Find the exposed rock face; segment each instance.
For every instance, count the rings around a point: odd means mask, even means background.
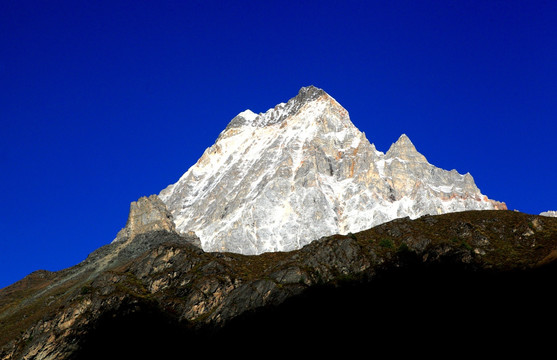
[[[172,215],[157,195],[152,195],[148,197],[142,197],[136,201],[131,203],[127,222],[125,227],[119,231],[112,243],[97,250],[90,255],[88,260],[93,263],[103,263],[112,262],[116,260],[123,261],[128,260],[159,244],[159,240],[152,243],[146,243],[144,237],[138,235],[149,234],[155,232],[160,232],[175,233],[176,229],[173,220]],[[187,242],[198,247],[202,244],[194,232],[187,232],[182,234],[181,241]]]
[[[193,231],[200,237],[204,251],[228,251],[247,254],[298,249],[306,244],[323,236],[360,231],[393,219],[407,216],[414,218],[427,214],[436,214],[475,209],[505,209],[505,204],[490,200],[477,188],[471,175],[440,169],[428,163],[425,157],[419,153],[406,135],[402,135],[385,154],[377,150],[352,123],[346,110],[323,90],[311,86],[301,89],[297,96],[259,115],[247,110],[235,117],[220,135],[214,145],[207,149],[201,158],[174,184],[167,187],[158,195],[172,213],[178,232]]]
[[[359,233],[322,238],[297,251],[247,256],[230,253],[207,253],[185,241],[176,232],[158,231],[138,234],[133,241],[154,245],[124,262],[115,263],[92,276],[93,270],[63,281],[74,269],[54,273],[38,272],[0,292],[0,360],[35,359],[52,360],[114,358],[177,358],[198,349],[216,355],[245,354],[245,349],[292,353],[292,342],[306,341],[312,335],[316,343],[306,347],[312,352],[327,352],[337,344],[337,350],[392,348],[404,343],[411,352],[428,341],[459,346],[471,333],[480,340],[499,335],[505,340],[524,345],[529,338],[538,349],[545,333],[553,345],[546,324],[555,321],[552,281],[556,272],[543,276],[545,269],[555,269],[557,248],[557,219],[508,211],[472,211],[409,219],[398,219]],[[383,281],[384,287],[373,287],[390,273],[405,270],[405,276]],[[500,345],[486,340],[485,344],[500,353]],[[257,320],[257,313],[268,316]],[[366,291],[354,293],[354,288]]]
[[[125,228],[119,231],[116,238],[110,243],[92,252],[85,260],[73,267],[60,271],[56,277],[52,273],[43,271],[35,272],[31,278],[45,277],[50,280],[44,287],[33,296],[38,297],[54,289],[66,286],[73,283],[92,280],[99,274],[112,268],[119,266],[156,247],[163,243],[188,244],[200,248],[201,244],[199,238],[193,233],[177,234],[171,215],[157,195],[152,195],[148,197],[142,197],[138,201],[130,203],[130,211]],[[30,298],[20,304],[25,305],[26,301],[34,301]]]
[[[163,230],[172,232],[175,231],[175,225],[172,219],[172,215],[167,209],[164,203],[159,199],[157,195],[152,195],[148,197],[143,197],[130,204],[130,209],[127,222],[125,228],[120,231],[114,241],[121,241],[126,238],[131,238],[139,234],[152,231]]]
[[[548,211],[540,213],[541,216],[556,217],[557,217],[557,211]]]
[[[158,231],[175,232],[176,228],[173,219],[172,215],[158,196],[154,194],[148,197],[142,197],[135,202],[131,203],[127,222],[125,227],[117,235],[113,242],[114,243],[130,241],[138,235]],[[201,247],[201,243],[199,239],[193,231],[185,231],[183,234],[189,242],[196,246]]]

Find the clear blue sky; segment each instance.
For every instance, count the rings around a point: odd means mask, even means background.
[[[296,95],[301,86],[314,85],[325,90],[349,111],[352,121],[383,152],[404,132],[433,165],[472,174],[482,192],[493,199],[506,202],[509,208],[535,214],[557,208],[556,122],[557,118],[557,1],[395,1],[114,1],[50,1],[4,0],[0,2],[0,184],[2,191],[0,213],[0,289],[37,269],[57,270],[77,264],[95,249],[112,241],[126,221],[130,201],[155,193],[177,180],[201,155],[235,115],[247,108],[259,113]]]

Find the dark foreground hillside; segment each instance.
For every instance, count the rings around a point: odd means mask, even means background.
[[[557,277],[557,219],[504,211],[480,211],[424,217],[416,220],[400,219],[357,234],[324,238],[297,251],[253,256],[205,253],[172,234],[153,232],[133,241],[149,241],[166,237],[163,242],[137,256],[100,273],[63,281],[63,274],[50,273],[32,277],[0,291],[0,321],[3,342],[2,359],[188,358],[199,355],[211,357],[237,355],[249,357],[333,355],[384,356],[412,355],[453,357],[459,355],[478,356],[527,355],[531,357],[551,348],[555,334],[556,298],[553,291]]]
[[[388,272],[368,283],[345,283],[335,286],[318,286],[287,300],[283,304],[244,313],[220,330],[194,331],[159,309],[147,305],[139,311],[124,314],[106,314],[93,331],[85,337],[82,349],[75,354],[75,359],[123,358],[151,358],[163,355],[175,358],[186,358],[195,353],[216,356],[269,354],[296,355],[357,354],[362,351],[367,352],[387,351],[395,355],[442,355],[451,350],[461,354],[541,354],[554,344],[556,312],[556,297],[553,289],[557,275],[557,268],[553,265],[531,271],[500,273],[483,272],[471,273],[450,264],[429,266],[413,263],[404,268]]]

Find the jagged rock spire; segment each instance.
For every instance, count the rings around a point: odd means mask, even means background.
[[[396,142],[392,144],[386,154],[385,154],[387,158],[399,158],[403,160],[409,160],[423,162],[427,162],[427,159],[421,154],[417,150],[412,142],[406,134],[402,134]]]

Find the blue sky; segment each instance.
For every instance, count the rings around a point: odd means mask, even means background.
[[[557,1],[230,1],[48,1],[8,0],[0,2],[0,185],[3,191],[0,210],[0,289],[39,269],[60,270],[82,261],[91,251],[110,242],[126,222],[130,201],[155,193],[177,180],[202,154],[235,115],[247,108],[259,113],[296,95],[301,86],[314,85],[325,90],[347,109],[353,122],[383,152],[404,132],[433,165],[472,174],[481,191],[493,199],[506,202],[509,208],[535,214],[557,208],[556,124],[557,107]]]

